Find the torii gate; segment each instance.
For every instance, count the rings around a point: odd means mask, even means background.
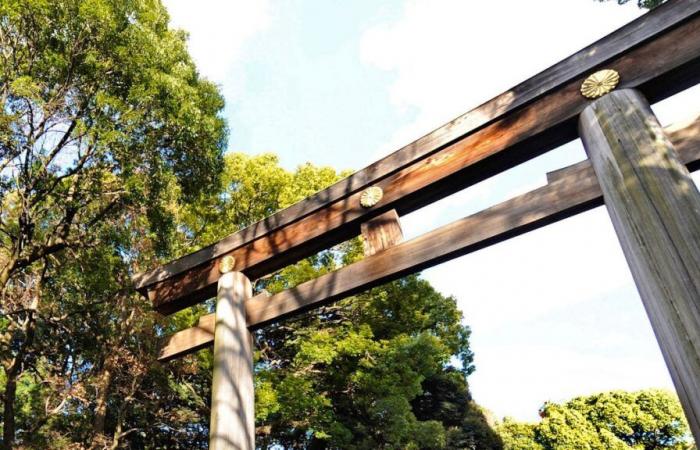
[[[198,325],[169,336],[158,357],[164,361],[214,344],[214,365],[210,435],[210,449],[254,449],[253,361],[249,331],[269,324],[577,214],[605,203],[696,440],[700,443],[700,195],[687,172],[700,166],[700,120],[682,128],[662,129],[648,105],[700,82],[700,0],[672,0],[510,90],[332,186],[216,243],[133,279],[138,290],[152,300],[156,310],[167,315],[217,295],[216,313],[200,318]],[[581,136],[589,160],[547,174],[547,185],[405,242],[402,238],[399,217]],[[252,295],[251,281],[359,234],[365,238],[365,259],[274,295]]]

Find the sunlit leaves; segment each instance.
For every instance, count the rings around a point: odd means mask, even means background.
[[[574,448],[585,448],[593,450],[624,450],[665,449],[682,450],[691,448],[688,427],[680,404],[675,394],[662,390],[651,389],[636,392],[614,391],[576,398],[565,403],[545,403],[540,412],[542,419],[538,424],[519,423],[507,418],[498,428],[506,450],[562,450]]]

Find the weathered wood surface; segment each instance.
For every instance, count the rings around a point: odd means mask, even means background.
[[[246,276],[239,272],[229,272],[221,275],[218,286],[215,320],[215,327],[210,434],[209,450],[255,450],[253,362],[252,340],[246,324],[244,302],[252,296],[252,285]]]
[[[576,118],[588,102],[579,93],[580,83],[592,70],[602,66],[615,68],[622,75],[621,87],[638,87],[654,101],[658,100],[697,82],[700,74],[700,0],[676,0],[661,7],[544,72],[351,177],[305,201],[225,239],[214,245],[136,278],[137,287],[148,294],[158,311],[170,313],[215,295],[219,256],[232,254],[238,262],[236,269],[256,278],[360,233],[360,224],[390,209],[404,214],[528,159],[576,137]],[[382,187],[386,194],[375,208],[364,209],[359,206],[360,189],[371,183]]]
[[[166,338],[159,351],[158,361],[167,361],[196,351],[208,347],[213,343],[214,337],[216,319],[214,314],[207,314],[200,317],[196,325],[176,333]],[[257,298],[269,297],[267,291],[256,295]]]
[[[193,352],[209,346],[214,341],[214,336],[216,319],[215,314],[208,314],[199,318],[197,325],[186,329],[187,332],[178,332],[169,337],[159,351],[159,360],[164,361],[174,358],[183,354],[182,349],[188,349],[187,353]]]
[[[289,315],[368,288],[372,286],[494,244],[602,204],[602,195],[589,161],[584,161],[548,174],[549,184],[407,242],[395,246],[357,263],[303,284],[295,289],[270,296],[258,295],[246,303],[249,327],[258,328],[275,318],[276,314]],[[201,318],[198,327],[183,330],[169,337],[159,356],[159,360],[164,361],[195,351],[211,344],[212,338],[197,329],[212,321],[213,314]],[[697,167],[700,163],[700,118],[680,126],[673,126],[666,129],[682,160],[689,167]]]
[[[666,362],[696,441],[700,441],[700,194],[689,173],[652,112],[647,101],[639,92],[627,89],[612,92],[597,100],[583,111],[579,124],[582,139],[604,195],[605,203]]]
[[[395,210],[391,210],[366,222],[361,225],[361,233],[363,240],[364,256],[370,256],[399,243],[403,242],[403,233],[401,227],[399,216]]]

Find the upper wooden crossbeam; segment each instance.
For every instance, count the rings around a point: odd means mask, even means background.
[[[697,83],[700,78],[700,0],[672,0],[532,78],[379,161],[307,199],[275,214],[210,246],[149,272],[136,276],[134,280],[138,290],[148,295],[157,311],[171,313],[215,295],[219,260],[227,254],[236,258],[236,269],[254,279],[295,262],[301,258],[360,234],[360,224],[391,209],[405,214],[576,138],[576,118],[589,101],[579,94],[580,83],[593,71],[602,67],[616,69],[621,75],[620,88],[638,88],[653,103]],[[359,197],[363,189],[372,185],[382,186],[385,195],[375,207],[365,209],[360,206]]]
[[[588,160],[547,174],[546,185],[439,228],[409,241],[390,246],[360,261],[271,296],[263,293],[246,301],[247,324],[253,330],[266,324],[368,289],[379,284],[489,246],[601,205],[603,201],[598,181]],[[160,350],[159,360],[164,361],[190,353],[212,344],[214,337],[215,315],[210,313],[200,318],[197,325],[169,336]],[[668,127],[666,131],[682,161],[692,170],[700,167],[700,117],[693,122],[680,126]]]

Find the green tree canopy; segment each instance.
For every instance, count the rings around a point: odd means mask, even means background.
[[[173,201],[195,202],[203,191],[218,189],[226,131],[219,114],[224,102],[215,85],[200,78],[186,50],[185,34],[168,29],[168,15],[159,0],[4,0],[0,2],[0,244],[0,391],[3,407],[2,419],[3,445],[10,448],[15,441],[38,440],[51,420],[70,417],[63,408],[89,408],[93,392],[109,381],[110,368],[124,362],[95,347],[102,344],[111,350],[130,343],[125,339],[135,328],[127,305],[134,306],[128,276],[137,263],[166,255],[174,230]],[[106,404],[96,401],[95,430],[101,430]]]
[[[680,403],[675,395],[664,390],[651,389],[636,392],[614,391],[588,396],[575,398],[563,404],[545,403],[540,412],[542,419],[538,424],[517,423],[509,418],[497,426],[506,450],[566,450],[576,448],[596,450],[612,449],[619,450],[651,450],[670,449],[679,450],[692,448],[692,441],[689,436],[689,429]]]
[[[260,447],[317,448],[502,448],[481,410],[471,401],[465,376],[473,370],[467,330],[453,298],[443,296],[415,275],[256,333],[257,433]],[[14,440],[27,448],[99,449],[106,448],[207,448],[211,373],[211,351],[204,351],[164,365],[154,362],[159,336],[193,324],[199,315],[211,311],[211,301],[163,319],[151,312],[149,303],[127,288],[131,271],[140,258],[153,258],[151,227],[142,220],[122,220],[130,214],[108,217],[94,232],[96,244],[56,254],[46,267],[40,304],[34,315],[33,340],[25,345],[23,369],[17,376]],[[166,204],[176,226],[167,237],[172,254],[182,254],[223,237],[338,180],[342,175],[331,169],[305,165],[292,172],[282,169],[274,155],[248,156],[230,153],[226,157],[220,186],[186,205],[178,201],[178,189]],[[361,258],[361,241],[354,239],[255,282],[256,290],[279,291]],[[5,370],[0,371],[0,388],[6,384]],[[27,342],[25,334],[12,342]]]
[[[222,155],[226,132],[220,113],[224,102],[215,86],[200,78],[186,50],[185,34],[168,29],[168,16],[159,0],[0,0],[0,262],[0,393],[2,397],[2,444],[4,448],[69,449],[194,449],[207,447],[212,355],[208,350],[164,365],[154,361],[161,336],[193,324],[201,314],[212,311],[211,301],[166,318],[154,314],[149,303],[131,289],[131,274],[200,248],[290,205],[340,179],[345,174],[307,164],[292,172],[281,168],[275,155]],[[258,445],[263,448],[354,449],[484,449],[529,448],[682,448],[686,430],[680,410],[655,393],[643,396],[545,406],[540,425],[503,422],[503,440],[493,432],[488,414],[472,401],[466,377],[474,370],[468,330],[453,298],[441,295],[419,276],[411,276],[256,332],[256,410]],[[254,282],[256,289],[277,292],[362,258],[360,240],[353,239]]]
[[[0,123],[0,196],[3,220],[0,224],[0,287],[4,287],[11,275],[59,250],[91,243],[91,232],[107,215],[116,214],[126,205],[149,206],[141,211],[162,229],[168,209],[163,204],[164,191],[174,180],[181,189],[180,200],[191,200],[204,189],[217,188],[225,135],[224,121],[218,116],[224,103],[214,84],[201,80],[186,50],[184,33],[168,30],[168,15],[158,0],[74,0],[58,1],[36,0],[5,0],[0,3]]]
[[[442,296],[417,276],[411,276],[276,325],[270,326],[256,333],[256,409],[258,445],[266,449],[281,445],[287,448],[499,448],[500,441],[470,397],[465,377],[473,371],[472,354],[469,348],[469,329],[464,326],[454,298]],[[247,156],[231,153],[226,159],[222,193],[197,206],[183,210],[181,231],[186,236],[197,236],[189,245],[197,246],[215,241],[223,236],[304,198],[338,180],[343,176],[330,169],[304,165],[292,173],[280,168],[274,155]],[[361,242],[354,239],[257,281],[256,289],[278,292],[362,258]],[[178,315],[190,323],[197,316],[188,310]],[[202,358],[210,365],[210,354],[205,352],[193,358]],[[200,387],[203,399],[208,399],[208,385]]]

